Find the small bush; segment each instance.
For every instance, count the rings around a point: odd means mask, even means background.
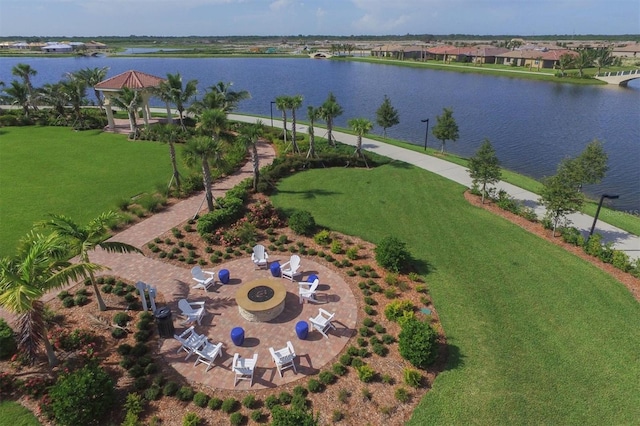
[[[194,390],[189,386],[183,386],[177,391],[176,396],[177,398],[182,401],[192,401],[194,397]]]
[[[418,368],[425,369],[436,359],[437,355],[436,339],[437,335],[430,325],[415,318],[411,318],[403,321],[401,331],[399,335],[399,351],[402,357],[406,359]]]
[[[329,231],[327,230],[322,230],[315,234],[313,238],[315,243],[316,243],[322,246],[328,246],[331,242],[331,236]]]
[[[319,381],[324,385],[328,385],[334,383],[336,379],[336,377],[332,372],[328,371],[324,371],[319,374]]]
[[[269,395],[265,400],[265,406],[271,411],[275,407],[281,404],[280,403],[279,398],[274,395]]]
[[[157,385],[151,385],[144,393],[144,398],[149,401],[153,401],[159,399],[159,398],[162,393],[162,389]]]
[[[346,389],[340,389],[340,390],[338,393],[338,400],[342,403],[347,403],[349,396],[350,398],[351,393]]]
[[[184,416],[182,422],[182,426],[197,426],[200,424],[201,420],[199,416],[195,413],[191,412],[187,412]]]
[[[313,393],[317,393],[322,392],[323,388],[323,386],[318,380],[314,379],[310,379],[307,386],[309,391]]]
[[[421,373],[417,370],[409,368],[405,368],[403,371],[403,376],[405,384],[412,387],[417,388],[421,387],[423,377]]]
[[[164,396],[172,396],[176,394],[176,393],[180,388],[180,387],[176,382],[170,381],[164,385],[162,392]]]
[[[333,241],[332,241],[330,249],[333,254],[342,254],[343,252],[343,248],[342,244],[339,240],[335,240]]]
[[[224,400],[221,405],[221,410],[226,413],[230,413],[236,410],[238,407],[237,408],[238,403],[236,399],[232,397],[229,397]]]
[[[387,334],[384,334],[382,337],[382,342],[386,344],[391,344],[395,342],[395,338],[391,335]]]
[[[361,392],[362,395],[365,400],[371,400],[372,398],[372,392],[367,388],[363,388]]]
[[[209,401],[209,397],[206,393],[202,392],[198,392],[193,395],[193,401],[195,405],[202,408],[206,406],[208,406],[207,405]]]
[[[223,402],[220,398],[214,397],[209,400],[207,405],[209,409],[213,410],[217,410],[221,408]]]
[[[292,400],[293,396],[288,392],[284,391],[279,394],[278,399],[281,404],[286,405],[290,404]]]
[[[393,272],[400,272],[407,264],[411,260],[411,256],[406,247],[406,243],[402,242],[398,239],[394,237],[384,237],[375,249],[375,258],[377,263],[382,267]]]
[[[341,421],[344,417],[344,413],[342,411],[335,409],[337,410],[333,410],[332,415],[332,420],[333,422],[337,422]]]
[[[0,318],[0,359],[6,359],[11,357],[16,351],[17,345],[14,333],[10,326],[6,322],[4,319]]]
[[[375,315],[376,313],[375,309],[371,306],[369,305],[365,305],[363,309],[366,314],[369,315]]]
[[[400,387],[396,389],[394,393],[395,397],[399,402],[403,403],[407,403],[410,399],[410,395],[408,391],[404,388]]]
[[[114,328],[111,332],[111,336],[116,339],[121,339],[127,336],[127,332],[123,329],[119,328]]]
[[[345,253],[346,257],[350,260],[357,260],[358,258],[358,247],[354,246],[348,248]]]
[[[386,356],[388,353],[388,348],[385,346],[379,343],[372,345],[372,349],[375,354],[382,357]]]
[[[250,416],[251,420],[257,423],[259,423],[261,422],[263,417],[263,411],[258,409],[251,412]]]
[[[239,412],[236,412],[231,414],[229,418],[230,422],[231,425],[236,426],[241,425],[245,420],[245,418],[243,414]]]
[[[304,387],[300,385],[297,386],[293,388],[293,395],[295,396],[299,396],[306,397],[308,393],[307,389]]]
[[[382,382],[385,384],[390,384],[392,385],[395,381],[392,376],[391,376],[388,374],[383,374],[381,378]]]
[[[344,364],[338,363],[337,363],[332,366],[332,370],[336,375],[341,376],[345,375],[347,371],[347,369]]]
[[[375,370],[370,366],[366,364],[356,367],[356,370],[359,378],[362,382],[367,383],[372,382],[375,377]]]
[[[67,297],[62,300],[62,305],[66,308],[70,308],[74,306],[75,302],[73,298],[71,297]]]
[[[254,408],[257,402],[255,396],[250,394],[251,395],[247,395],[242,401],[242,405],[247,408],[250,409]]]
[[[404,312],[413,312],[415,309],[415,307],[411,301],[407,300],[398,300],[389,303],[386,307],[384,311],[385,317],[390,321],[397,322],[399,318],[403,316]]]
[[[315,230],[316,226],[315,220],[310,212],[301,210],[296,210],[289,218],[288,222],[289,226],[296,234],[301,235],[312,235]]]

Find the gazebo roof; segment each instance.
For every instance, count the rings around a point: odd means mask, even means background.
[[[109,91],[120,90],[124,88],[128,88],[134,90],[143,90],[143,89],[156,87],[166,79],[134,70],[130,70],[105,80],[99,83],[95,87],[96,90],[105,90]]]

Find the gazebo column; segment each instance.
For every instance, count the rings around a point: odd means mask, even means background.
[[[150,93],[146,91],[142,91],[141,96],[143,101],[142,106],[142,110],[144,122],[147,127],[149,126],[149,122],[150,112],[149,105]]]
[[[115,125],[112,108],[111,107],[111,94],[108,92],[103,92],[103,93],[105,97],[104,101],[104,105],[108,121],[108,126],[111,131],[115,131]]]

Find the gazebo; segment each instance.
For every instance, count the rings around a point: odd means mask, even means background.
[[[130,70],[98,83],[94,88],[102,92],[105,98],[104,105],[106,110],[108,121],[109,130],[115,130],[115,126],[111,104],[111,98],[124,88],[136,91],[140,93],[142,101],[142,109],[145,125],[149,124],[150,111],[149,106],[149,100],[152,95],[153,89],[159,86],[165,79],[138,71]]]

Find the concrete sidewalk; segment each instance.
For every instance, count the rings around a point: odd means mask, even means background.
[[[472,180],[464,167],[429,155],[422,155],[414,151],[380,142],[363,137],[362,144],[363,149],[397,160],[405,162],[440,175],[464,186],[470,188],[472,184]],[[634,235],[606,223],[599,217],[595,232],[601,234],[605,243],[611,242],[614,248],[625,252],[633,260],[640,258],[640,237]],[[527,207],[533,208],[539,218],[543,217],[546,209],[538,203],[539,195],[502,181],[496,185],[498,190],[503,189],[510,195]],[[586,236],[589,232],[593,223],[593,217],[582,213],[575,213],[568,216],[573,226],[577,228]],[[338,132],[334,130],[333,135],[342,143],[355,146],[357,141],[357,137],[346,133]],[[232,114],[229,119],[247,122],[253,122],[260,118],[244,115]],[[307,133],[307,125],[298,125],[297,130],[302,133]],[[282,126],[282,120],[274,120],[274,126]],[[324,127],[314,126],[319,129]]]

